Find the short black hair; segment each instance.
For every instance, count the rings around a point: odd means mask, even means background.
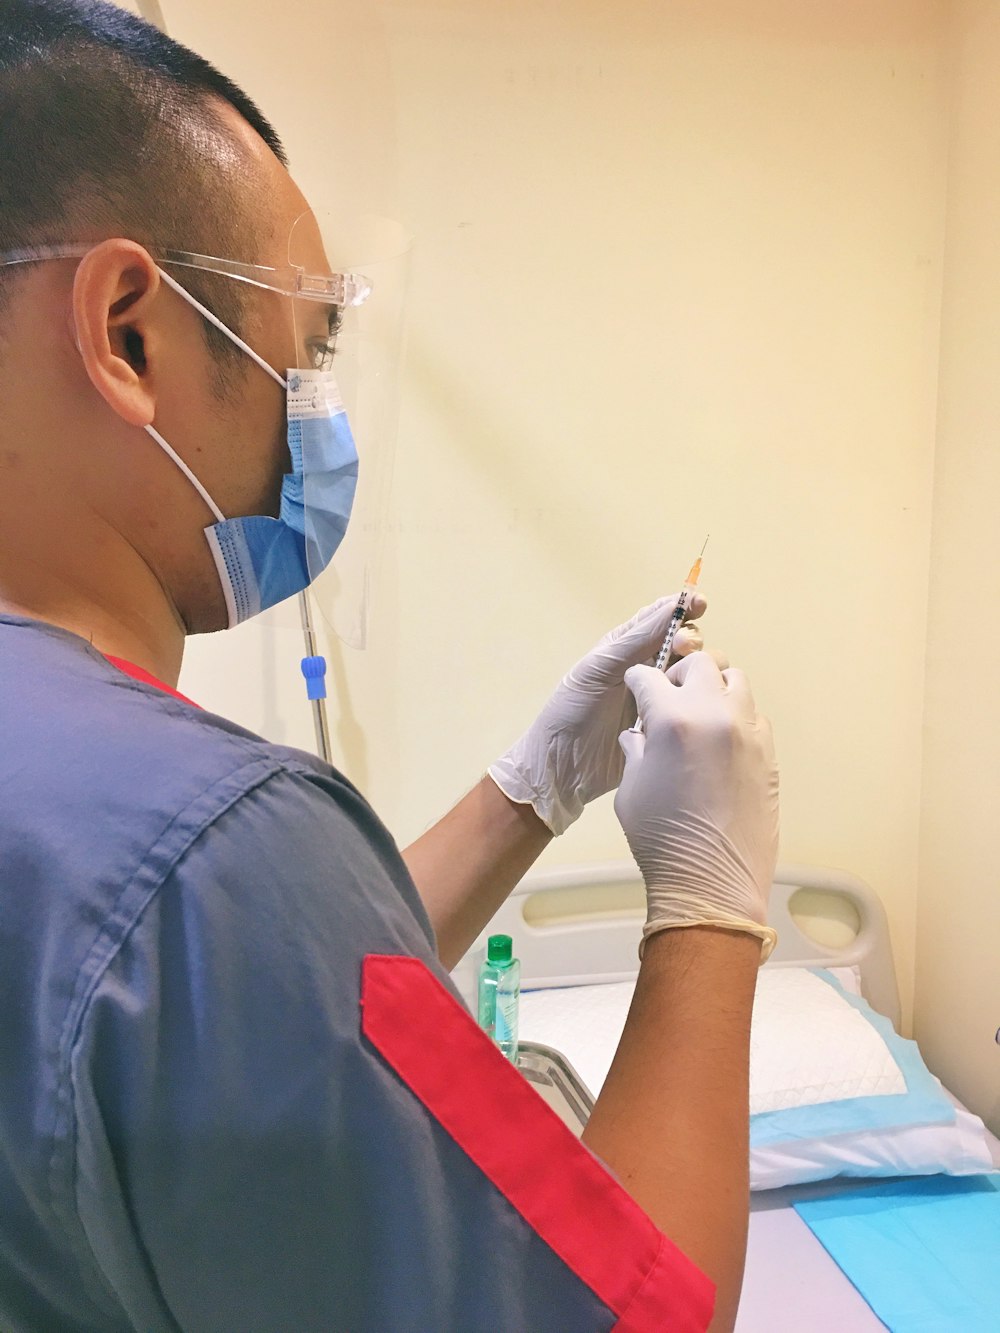
[[[237,152],[227,155],[238,164],[221,171],[215,145],[234,137],[219,112],[219,98],[235,109],[283,163],[287,161],[280,139],[251,98],[209,62],[139,18],[103,0],[0,0],[0,253],[56,242],[97,240],[120,235],[150,246],[181,249],[253,262],[261,228],[241,178]],[[241,323],[243,286],[211,274],[185,275],[184,284],[227,324]],[[225,361],[235,348],[206,322],[206,335],[217,358]],[[24,271],[23,267],[0,268],[0,297]]]

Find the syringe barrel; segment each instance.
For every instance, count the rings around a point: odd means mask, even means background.
[[[679,594],[676,606],[668,625],[664,640],[657,656],[655,664],[656,668],[665,672],[668,666],[674,640],[677,632],[683,623],[695,589],[693,584],[686,583]]]

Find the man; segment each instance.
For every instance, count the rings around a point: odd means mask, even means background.
[[[456,808],[403,854],[350,783],[311,756],[269,744],[175,694],[185,635],[220,629],[305,583],[301,535],[283,501],[329,454],[306,457],[294,429],[300,367],[349,478],[349,438],[326,405],[328,341],[346,300],[307,216],[307,268],[340,297],[318,302],[304,331],[285,291],[237,282],[233,265],[284,266],[290,232],[307,211],[273,131],[247,96],[201,59],[111,6],[72,0],[0,0],[0,1301],[4,1330],[535,1330],[732,1328],[747,1229],[747,1037],[756,970],[773,937],[764,924],[777,832],[777,781],[770,738],[741,675],[695,653],[667,679],[647,666],[675,603],[666,598],[609,636],[568,674],[535,724]],[[637,993],[615,1064],[580,1146],[473,1025],[447,974],[550,838],[621,778],[616,807],[647,885],[649,910]],[[330,557],[345,509],[343,487],[310,529]]]

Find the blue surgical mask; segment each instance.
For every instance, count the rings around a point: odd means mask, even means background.
[[[327,568],[344,536],[357,488],[358,454],[332,371],[289,370],[285,379],[173,279],[161,270],[161,277],[213,323],[286,390],[287,441],[293,469],[282,480],[279,518],[257,515],[226,519],[192,471],[151,425],[145,428],[191,481],[219,521],[205,529],[227,605],[230,628],[306,589]]]

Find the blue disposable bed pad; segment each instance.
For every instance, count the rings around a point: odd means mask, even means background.
[[[996,1333],[1000,1326],[1000,1173],[960,1178],[933,1176],[897,1181],[794,1204],[796,1210],[837,1264],[892,1333]]]
[[[836,979],[823,969],[808,969],[830,986],[876,1030],[888,1048],[902,1075],[907,1089],[905,1093],[857,1097],[753,1114],[750,1123],[750,1140],[752,1149],[799,1140],[811,1140],[860,1131],[903,1128],[907,1126],[955,1123],[956,1116],[954,1107],[926,1067],[916,1043],[899,1036],[888,1019],[874,1011],[862,997],[849,994]]]

